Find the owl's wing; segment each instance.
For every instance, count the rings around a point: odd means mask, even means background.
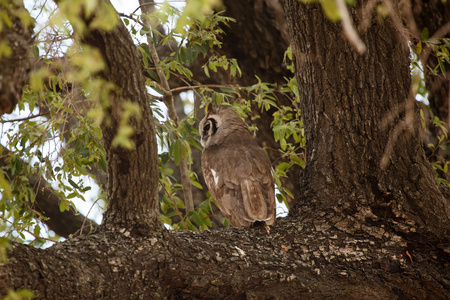
[[[255,143],[250,145],[233,147],[211,147],[203,152],[202,159],[202,167],[206,183],[212,195],[215,199],[221,210],[233,226],[249,226],[255,221],[264,221],[270,225],[274,223],[275,219],[275,201],[274,182],[271,170],[270,161],[263,149]]]

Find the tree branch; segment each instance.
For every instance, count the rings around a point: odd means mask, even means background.
[[[300,223],[292,219],[278,222],[268,235],[264,228],[238,228],[210,231],[166,231],[142,237],[111,232],[100,232],[84,237],[70,239],[43,251],[15,243],[8,255],[8,264],[0,266],[0,294],[5,294],[8,288],[25,288],[34,291],[38,300],[50,295],[63,298],[152,299],[228,299],[295,299],[299,298],[312,299],[395,299],[399,298],[446,299],[448,291],[445,275],[449,273],[448,254],[444,252],[442,241],[427,232],[397,232],[386,226],[383,236],[377,235],[376,228],[361,227],[368,231],[356,233],[348,232],[338,216],[324,216],[317,219],[304,220]],[[357,224],[348,222],[349,228]]]

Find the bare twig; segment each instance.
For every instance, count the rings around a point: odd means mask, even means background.
[[[41,237],[36,235],[32,232],[26,229],[22,230],[26,232],[35,238],[31,243],[39,239],[40,240],[50,241],[51,242],[56,243],[56,241],[43,237]],[[3,221],[8,223],[13,226],[15,225],[10,221],[2,217],[0,217]]]
[[[132,15],[136,13],[136,11],[144,7],[144,6],[151,5],[157,5],[160,3],[156,3],[152,2],[151,3],[147,3],[139,5],[131,14]]]
[[[361,54],[365,53],[366,49],[365,45],[359,36],[354,27],[351,20],[346,4],[344,0],[334,0],[341,16],[341,18],[343,29],[345,35],[349,41],[355,48],[358,52],[360,54]]]
[[[449,33],[450,33],[450,22],[447,23],[441,27],[432,35],[430,39],[438,39],[442,38]]]
[[[17,119],[5,120],[0,120],[0,123],[7,123],[23,121],[28,120],[42,116],[45,116],[51,114],[49,113],[39,113],[39,114]]]
[[[85,224],[86,220],[89,220],[88,217],[92,209],[101,198],[97,198],[91,206],[84,219],[81,227],[75,234],[80,233],[80,235],[82,234]],[[92,224],[89,226],[92,227]]]
[[[239,88],[241,87],[231,85],[211,84],[208,84],[204,85],[186,86],[182,86],[177,88],[171,89],[171,92],[174,93],[181,92],[187,90],[193,90],[203,88],[221,88],[226,87],[235,88]]]

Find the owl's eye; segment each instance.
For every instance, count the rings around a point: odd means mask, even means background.
[[[217,124],[215,119],[211,118],[209,118],[203,129],[203,134],[206,135],[212,130],[212,134],[211,132],[210,135],[214,135],[216,133],[217,129]]]

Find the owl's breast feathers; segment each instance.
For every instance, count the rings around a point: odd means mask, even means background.
[[[244,141],[235,142],[229,141],[224,141],[220,144],[211,146],[203,151],[202,158],[202,167],[205,179],[211,194],[215,199],[225,217],[230,221],[231,225],[236,226],[248,226],[257,221],[265,221],[267,225],[272,225],[275,221],[275,201],[274,180],[271,171],[271,166],[269,158],[262,148],[252,139]]]

